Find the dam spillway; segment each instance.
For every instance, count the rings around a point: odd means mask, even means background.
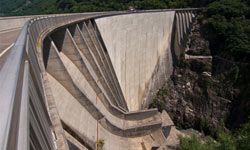
[[[180,57],[183,50],[183,44],[191,26],[195,9],[186,10],[172,10],[125,12],[116,12],[81,14],[72,14],[36,17],[25,23],[13,47],[9,50],[9,54],[4,57],[0,74],[1,92],[1,123],[1,130],[6,132],[0,132],[2,149],[16,148],[23,144],[34,149],[66,149],[74,147],[80,149],[96,149],[101,138],[104,142],[103,149],[109,150],[128,149],[149,149],[166,145],[168,138],[162,129],[172,129],[163,121],[165,116],[155,109],[147,109],[152,97],[172,73],[174,60]],[[23,127],[24,125],[29,135],[20,131]],[[18,137],[15,137],[13,131],[21,132]],[[21,137],[27,137],[25,142]],[[15,121],[19,123],[14,125]]]

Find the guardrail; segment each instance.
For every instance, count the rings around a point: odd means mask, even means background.
[[[54,142],[61,136],[62,129],[56,129],[52,130],[53,126],[50,117],[48,109],[48,99],[50,98],[49,91],[45,91],[42,72],[43,74],[45,71],[42,61],[42,41],[46,34],[61,26],[82,20],[83,18],[93,13],[83,13],[79,14],[72,14],[60,15],[44,16],[32,19],[25,23],[14,45],[11,50],[10,54],[0,72],[0,115],[0,149],[27,149],[28,144],[34,149],[56,149]],[[121,12],[109,12],[109,15],[123,13]],[[57,141],[62,143],[56,145],[65,145],[66,141]],[[58,132],[55,137],[52,136],[57,130]],[[55,119],[59,115],[55,115],[51,118]],[[67,149],[67,145],[62,147]],[[61,122],[58,119],[56,123]],[[102,13],[96,13],[96,15]]]
[[[76,15],[66,15],[42,17],[32,19],[25,23],[18,38],[11,51],[9,56],[0,72],[0,98],[1,96],[0,105],[0,149],[28,149],[29,144],[34,149],[55,149],[52,127],[52,123],[49,116],[48,109],[48,103],[42,80],[42,70],[43,66],[39,63],[39,48],[41,48],[39,44],[44,33],[49,31],[64,24],[68,24],[81,19],[87,14],[78,14]]]

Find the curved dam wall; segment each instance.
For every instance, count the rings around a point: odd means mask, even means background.
[[[129,110],[132,111],[143,109],[143,107],[147,105],[147,98],[154,93],[152,93],[153,89],[157,89],[165,79],[169,77],[172,72],[172,57],[170,49],[170,45],[173,22],[174,24],[175,11],[169,11],[165,12],[160,12],[146,13],[123,15],[100,18],[95,20],[100,33],[107,50],[126,101]]]
[[[114,74],[106,53],[95,33],[93,18],[86,18],[81,21],[63,26],[54,30],[45,37],[43,41],[42,59],[46,72],[44,76],[48,82],[47,90],[50,89],[51,97],[54,101],[60,118],[64,125],[63,130],[72,136],[77,135],[81,140],[83,145],[92,149],[96,149],[95,144],[99,139],[104,139],[106,144],[103,149],[140,149],[141,145],[139,143],[143,142],[146,148],[151,150],[153,143],[162,144],[165,138],[161,130],[162,126],[162,121],[161,114],[155,109],[144,110],[129,112],[123,104],[123,100],[119,93],[118,81],[113,78]],[[152,135],[156,140],[151,140]],[[129,148],[127,145],[129,142]]]
[[[154,149],[167,144],[172,137],[166,131],[171,132],[173,126],[166,121],[168,117],[154,109],[143,110],[151,96],[169,76],[172,71],[173,59],[184,52],[186,37],[190,28],[189,12],[166,10],[155,11],[121,12],[112,12],[88,14],[72,14],[47,16],[34,18],[25,23],[13,47],[9,50],[10,54],[4,62],[0,72],[0,82],[3,90],[0,90],[1,115],[0,120],[0,149],[26,149],[30,147],[34,149],[67,149],[74,146],[80,149],[97,149],[96,145],[101,139],[105,141],[103,149],[108,150],[121,150]]]

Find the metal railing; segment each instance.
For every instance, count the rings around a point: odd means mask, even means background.
[[[58,15],[35,18],[28,21],[22,28],[21,32],[16,41],[3,67],[0,71],[0,145],[0,149],[21,149],[25,150],[30,148],[37,149],[55,149],[52,127],[52,123],[49,116],[48,109],[47,99],[42,80],[42,72],[44,71],[44,67],[41,63],[39,55],[41,55],[41,43],[45,34],[60,26],[81,20],[87,14],[74,14],[72,15],[68,14],[66,15]]]

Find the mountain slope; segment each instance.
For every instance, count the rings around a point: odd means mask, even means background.
[[[0,11],[1,14],[5,16],[20,15],[31,15],[40,14],[55,13],[57,12],[56,7],[56,0],[1,0]]]

